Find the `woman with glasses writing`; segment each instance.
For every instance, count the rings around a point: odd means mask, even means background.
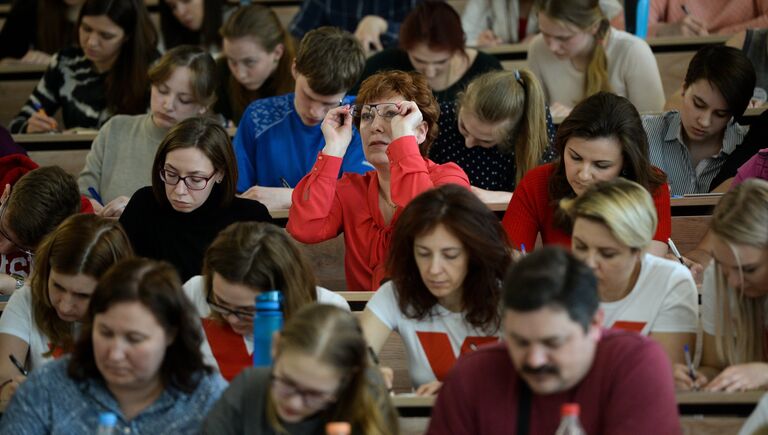
[[[308,434],[323,433],[326,422],[341,421],[350,422],[353,434],[386,435],[398,433],[397,417],[377,371],[370,366],[365,339],[355,316],[337,307],[312,303],[297,311],[287,322],[283,330],[275,341],[273,367],[259,367],[247,369],[233,381],[209,414],[204,424],[203,433],[220,434]]]
[[[305,243],[318,243],[335,237],[342,231],[345,236],[345,268],[347,284],[350,290],[375,290],[386,276],[385,263],[394,223],[410,200],[423,191],[442,184],[455,183],[470,188],[466,174],[454,163],[439,165],[426,158],[430,146],[437,135],[438,106],[425,76],[414,72],[389,71],[372,75],[361,84],[355,107],[343,106],[329,111],[321,126],[326,143],[311,172],[294,189],[287,230],[298,240]],[[347,173],[337,180],[342,159],[351,140],[353,120],[361,135],[365,157],[375,170],[362,175]]]
[[[282,229],[272,224],[259,222],[239,222],[229,226],[217,236],[206,252],[202,275],[193,277],[184,284],[184,290],[200,315],[207,342],[203,344],[203,353],[208,359],[210,364],[216,366],[227,380],[231,380],[246,367],[253,365],[252,355],[254,306],[255,297],[262,292],[274,289],[282,291],[284,297],[283,310],[286,319],[290,319],[299,308],[315,301],[335,305],[349,310],[349,306],[343,297],[322,287],[316,287],[313,271],[298,247]]]
[[[171,129],[160,144],[151,170],[152,185],[138,190],[132,197],[120,218],[137,254],[141,256],[168,261],[176,267],[182,280],[200,274],[204,252],[218,233],[232,223],[240,221],[269,221],[271,218],[266,208],[259,202],[234,197],[237,177],[237,166],[229,137],[225,130],[213,120],[195,117],[184,120]]]

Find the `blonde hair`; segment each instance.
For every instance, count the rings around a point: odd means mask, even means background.
[[[515,179],[518,183],[526,172],[538,165],[549,143],[547,132],[545,97],[540,84],[533,73],[526,69],[511,71],[497,71],[486,73],[474,79],[458,97],[458,111],[467,110],[475,115],[481,122],[496,123],[505,121],[503,134],[504,140],[498,144],[499,150],[506,153],[514,151],[516,168]]]
[[[598,183],[576,198],[560,200],[560,206],[567,214],[573,223],[577,218],[586,218],[606,225],[617,240],[628,247],[641,250],[647,247],[655,234],[657,225],[657,214],[651,195],[638,183],[619,177],[614,180]]]
[[[602,43],[610,29],[610,24],[600,8],[598,0],[537,0],[537,10],[554,20],[559,21],[567,26],[574,26],[583,31],[588,31],[592,26],[597,26],[594,44],[585,76],[584,88],[584,98],[588,97],[601,91],[612,92],[608,80],[607,59],[605,50]]]
[[[715,262],[715,306],[721,308],[715,319],[715,338],[718,357],[730,365],[765,360],[764,330],[764,309],[766,302],[766,296],[754,298],[745,297],[742,291],[732,291],[728,287],[726,278],[719,263]],[[740,270],[741,263],[734,245],[747,245],[763,250],[768,249],[768,182],[758,179],[749,179],[726,194],[716,207],[711,220],[711,232],[731,248]]]
[[[280,339],[277,345],[276,361],[286,352],[300,352],[334,368],[343,376],[336,401],[323,411],[326,422],[347,421],[352,425],[353,433],[362,433],[368,435],[395,435],[399,432],[396,414],[381,380],[376,381],[377,370],[372,370],[369,366],[367,345],[357,318],[351,313],[335,306],[312,303],[303,307],[289,319],[280,335]],[[267,394],[267,419],[273,430],[279,433],[287,433],[280,423],[271,394]]]

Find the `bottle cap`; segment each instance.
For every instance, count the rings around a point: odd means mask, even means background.
[[[256,297],[255,304],[257,311],[280,311],[283,299],[282,292],[275,290],[270,290],[260,294]]]
[[[326,424],[326,434],[333,435],[346,435],[351,433],[351,427],[350,423],[346,422],[331,422]]]
[[[566,403],[562,405],[561,410],[561,416],[579,416],[580,412],[580,405],[577,403]]]
[[[114,427],[117,422],[117,417],[115,413],[109,412],[103,412],[99,414],[99,425],[101,426]]]

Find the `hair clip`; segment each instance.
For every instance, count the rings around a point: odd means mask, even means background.
[[[521,84],[522,85],[524,85],[524,83],[521,77],[520,73],[518,69],[515,69],[514,74],[515,80]]]

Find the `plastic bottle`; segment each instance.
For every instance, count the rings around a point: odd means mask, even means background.
[[[648,30],[648,20],[649,14],[650,4],[649,0],[638,0],[637,4],[636,21],[635,35],[642,39],[646,39]]]
[[[581,424],[579,419],[580,407],[578,403],[567,403],[562,405],[561,410],[561,421],[555,435],[587,435]]]
[[[351,435],[351,424],[347,422],[331,422],[326,424],[326,435]]]
[[[116,433],[117,417],[115,413],[109,412],[103,412],[99,414],[99,422],[96,433],[98,435],[112,435]]]
[[[272,290],[262,293],[256,297],[255,305],[256,311],[254,318],[253,337],[254,342],[253,353],[253,362],[254,366],[270,366],[272,362],[271,354],[272,340],[274,332],[280,331],[283,326],[283,322],[282,303],[283,299],[281,291]]]

